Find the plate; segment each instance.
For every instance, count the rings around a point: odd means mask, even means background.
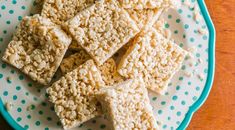
[[[189,7],[183,4],[176,10],[169,10],[162,15],[167,22],[165,27],[170,29],[173,37],[178,45],[185,49],[196,50],[192,53],[194,58],[186,58],[182,67],[169,84],[169,90],[163,95],[159,95],[151,93],[149,94],[154,113],[160,127],[167,130],[184,129],[188,126],[193,114],[203,103],[206,99],[210,91],[212,84],[214,73],[214,64],[215,30],[203,0],[190,0],[191,7]],[[45,93],[45,88],[38,85],[33,82],[23,74],[16,69],[0,61],[0,111],[3,116],[14,129],[20,130],[24,129],[37,130],[57,130],[62,129],[58,118],[53,111],[54,111],[52,104],[47,101],[47,97]],[[37,5],[31,0],[11,0],[7,1],[2,1],[0,4],[0,54],[1,58],[4,51],[12,36],[17,24],[21,21],[23,16],[28,15],[32,15]],[[101,117],[92,120],[79,126],[76,130],[108,130],[109,126],[106,120]],[[8,102],[15,104],[10,112],[6,111],[4,104]],[[201,17],[201,21],[195,21],[195,12],[193,7],[198,8],[200,13],[197,17]],[[205,29],[207,33],[199,33],[201,29]]]

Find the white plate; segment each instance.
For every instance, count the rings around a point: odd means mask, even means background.
[[[190,0],[190,4],[194,7],[199,8],[201,15],[201,21],[197,22],[194,19],[194,10],[183,4],[178,10],[170,10],[164,13],[164,17],[167,22],[165,26],[171,30],[173,38],[182,48],[186,49],[194,47],[197,50],[193,53],[194,57],[194,60],[186,59],[182,68],[174,77],[169,85],[169,88],[165,95],[158,95],[150,93],[151,104],[153,105],[155,116],[160,124],[160,128],[169,130],[178,129],[185,129],[190,121],[192,115],[201,105],[205,100],[210,90],[213,79],[214,69],[214,46],[215,32],[203,0]],[[0,61],[0,94],[1,98],[0,105],[0,110],[2,114],[12,127],[16,129],[45,130],[55,130],[62,129],[58,119],[53,110],[52,104],[47,101],[45,94],[45,87],[40,87],[16,69]],[[5,0],[0,3],[0,55],[1,57],[14,31],[16,26],[25,15],[29,15],[31,10],[34,6],[32,0]],[[82,125],[75,130],[88,130],[109,129],[109,127],[104,119],[100,118],[96,118]],[[14,104],[13,108],[9,113],[5,110],[4,105],[6,102],[10,102]],[[209,33],[202,35],[197,31],[202,28],[204,29]],[[193,73],[192,77],[187,77],[184,72]],[[27,110],[28,106],[33,106],[31,110]],[[7,81],[7,77],[11,77],[11,79]],[[203,79],[199,79],[200,75]],[[193,63],[192,67],[189,66]]]

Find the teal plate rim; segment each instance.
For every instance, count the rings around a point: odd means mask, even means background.
[[[198,0],[198,3],[201,10],[203,16],[206,22],[209,32],[209,51],[208,55],[209,59],[208,70],[207,80],[203,91],[202,92],[202,93],[198,100],[191,106],[190,106],[188,111],[186,114],[184,119],[180,125],[177,129],[178,130],[185,130],[189,124],[192,118],[194,113],[201,107],[206,100],[209,94],[212,87],[213,82],[214,78],[215,62],[215,43],[216,33],[215,28],[208,11],[204,0]],[[24,130],[24,128],[19,125],[11,116],[6,110],[2,101],[0,97],[0,112],[1,114],[10,125],[13,129],[20,130]]]

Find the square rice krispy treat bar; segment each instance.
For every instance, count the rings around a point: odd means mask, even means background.
[[[87,54],[88,53],[84,50],[82,49],[80,50],[74,54],[71,55],[66,58],[63,59],[61,63],[60,68],[63,74],[65,74],[75,69],[84,63],[88,60],[92,58]]]
[[[71,38],[57,25],[56,25],[49,20],[38,15],[35,15],[31,17],[25,16],[22,21],[18,27],[11,42],[10,41],[2,59],[6,62],[19,69],[34,80],[44,85],[48,84],[51,80],[54,74],[58,68],[67,49],[71,42]]]
[[[151,9],[165,7],[163,8],[168,7],[173,7],[177,4],[176,1],[177,0],[118,0],[123,8],[130,9],[136,9],[140,10],[145,9]]]
[[[96,97],[101,104],[104,114],[105,114],[112,125],[111,129],[116,130],[158,130],[158,127],[152,111],[152,107],[150,103],[148,95],[147,90],[143,81],[136,79],[132,79],[134,80],[128,80],[111,88],[106,89],[99,92],[96,96]]]
[[[145,83],[147,88],[155,92],[162,94],[167,88],[169,82],[175,73],[178,71],[182,64],[187,53],[186,51],[185,51],[172,41],[165,38],[162,34],[158,33],[155,29],[151,29],[147,31],[140,33],[134,40],[132,46],[128,49],[126,53],[121,60],[118,66],[118,73],[126,78],[142,77]]]
[[[133,37],[139,32],[139,29],[134,21],[130,17],[124,9],[120,7],[119,3],[115,0],[99,0],[101,1],[96,1],[94,5],[84,10],[79,12],[75,17],[66,22],[64,26],[71,34],[77,42],[80,45],[84,48],[95,61],[99,65],[103,64],[106,60],[110,58],[114,53],[124,45]]]
[[[76,69],[71,72],[67,73],[66,75],[56,82],[50,87],[47,90],[48,95],[49,93],[49,98],[52,103],[54,103],[55,111],[58,117],[59,117],[64,129],[68,129],[76,127],[92,118],[93,118],[102,114],[101,106],[100,105],[94,96],[94,95],[100,88],[105,86],[100,73],[93,61],[94,60],[89,60],[83,64]]]
[[[75,16],[78,12],[92,5],[92,3],[93,5],[95,0],[44,0],[44,3],[43,8],[41,14],[44,17],[50,18],[53,22],[60,25],[64,22]]]
[[[116,64],[113,58],[110,58],[102,65],[97,68],[100,70],[102,78],[106,85],[113,85],[115,83],[122,82],[123,80],[123,79],[117,72]],[[60,66],[62,73],[65,74],[73,70],[81,65],[88,60],[91,59],[89,55],[83,50],[80,50],[80,51],[64,59],[63,60]]]
[[[156,21],[157,21],[163,10],[164,9],[157,8],[153,8],[155,9],[145,9],[141,10],[131,9],[126,9],[126,10],[130,16],[132,20],[134,20],[136,23],[139,29],[144,29],[152,26],[155,22]],[[75,40],[74,43],[73,41],[69,47],[69,49],[76,50],[81,49],[81,47]]]

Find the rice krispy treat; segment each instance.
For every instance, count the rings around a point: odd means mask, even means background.
[[[44,4],[43,7],[41,14],[44,17],[50,18],[53,22],[60,25],[64,22],[75,16],[77,13],[78,12],[92,5],[92,3],[93,5],[95,0],[44,0]]]
[[[47,85],[51,80],[54,74],[58,68],[66,51],[68,47],[71,42],[71,38],[58,26],[53,23],[48,19],[42,17],[38,15],[35,15],[31,17],[25,16],[22,21],[18,27],[11,42],[10,41],[2,59],[6,62],[19,69],[34,80],[42,84]]]
[[[113,58],[110,58],[102,65],[97,68],[101,71],[101,74],[102,78],[106,85],[114,85],[112,84],[117,83],[123,81],[123,78],[117,73],[116,69],[116,64]],[[80,51],[64,59],[63,60],[60,66],[60,68],[63,74],[65,74],[73,70],[81,65],[88,60],[91,59],[89,55],[83,50],[80,50]]]
[[[66,58],[63,59],[61,63],[60,68],[63,74],[65,74],[75,69],[84,63],[88,60],[92,58],[87,54],[88,53],[84,50],[80,50],[74,54],[71,55]]]
[[[118,0],[123,8],[132,9],[136,9],[140,10],[145,9],[150,9],[164,7],[164,8],[167,7],[173,7],[177,5],[175,4],[177,4],[175,0]]]
[[[141,10],[131,9],[126,9],[130,16],[137,24],[137,25],[140,29],[144,29],[152,26],[159,17],[161,14],[163,9],[153,8],[155,9],[145,9]]]
[[[134,80],[129,80],[122,83],[114,86],[114,87],[103,90],[96,95],[96,97],[101,104],[104,114],[105,114],[112,125],[111,129],[116,130],[158,130],[158,127],[152,111],[152,107],[150,103],[148,95],[147,90],[143,81],[136,79],[132,79]]]
[[[179,70],[186,55],[186,52],[172,41],[166,38],[159,33],[154,29],[149,30],[141,33],[135,38],[133,43],[121,60],[118,66],[118,73],[126,78],[142,77],[145,83],[147,88],[155,92],[162,94],[167,88],[169,82],[175,73]]]
[[[93,61],[94,60],[89,60],[71,72],[67,73],[66,75],[56,82],[50,87],[47,90],[48,95],[49,93],[49,98],[52,103],[54,103],[55,111],[58,117],[59,117],[64,129],[68,129],[76,127],[92,118],[93,118],[102,114],[101,106],[100,105],[94,96],[94,95],[100,88],[105,86],[100,73]]]
[[[66,22],[64,26],[71,34],[77,42],[80,45],[84,48],[95,61],[99,65],[103,64],[106,60],[110,58],[114,53],[124,45],[133,37],[139,32],[139,29],[134,21],[130,17],[124,9],[120,7],[119,3],[115,0],[102,0],[100,1],[96,1],[94,5],[80,12],[73,18]]]

